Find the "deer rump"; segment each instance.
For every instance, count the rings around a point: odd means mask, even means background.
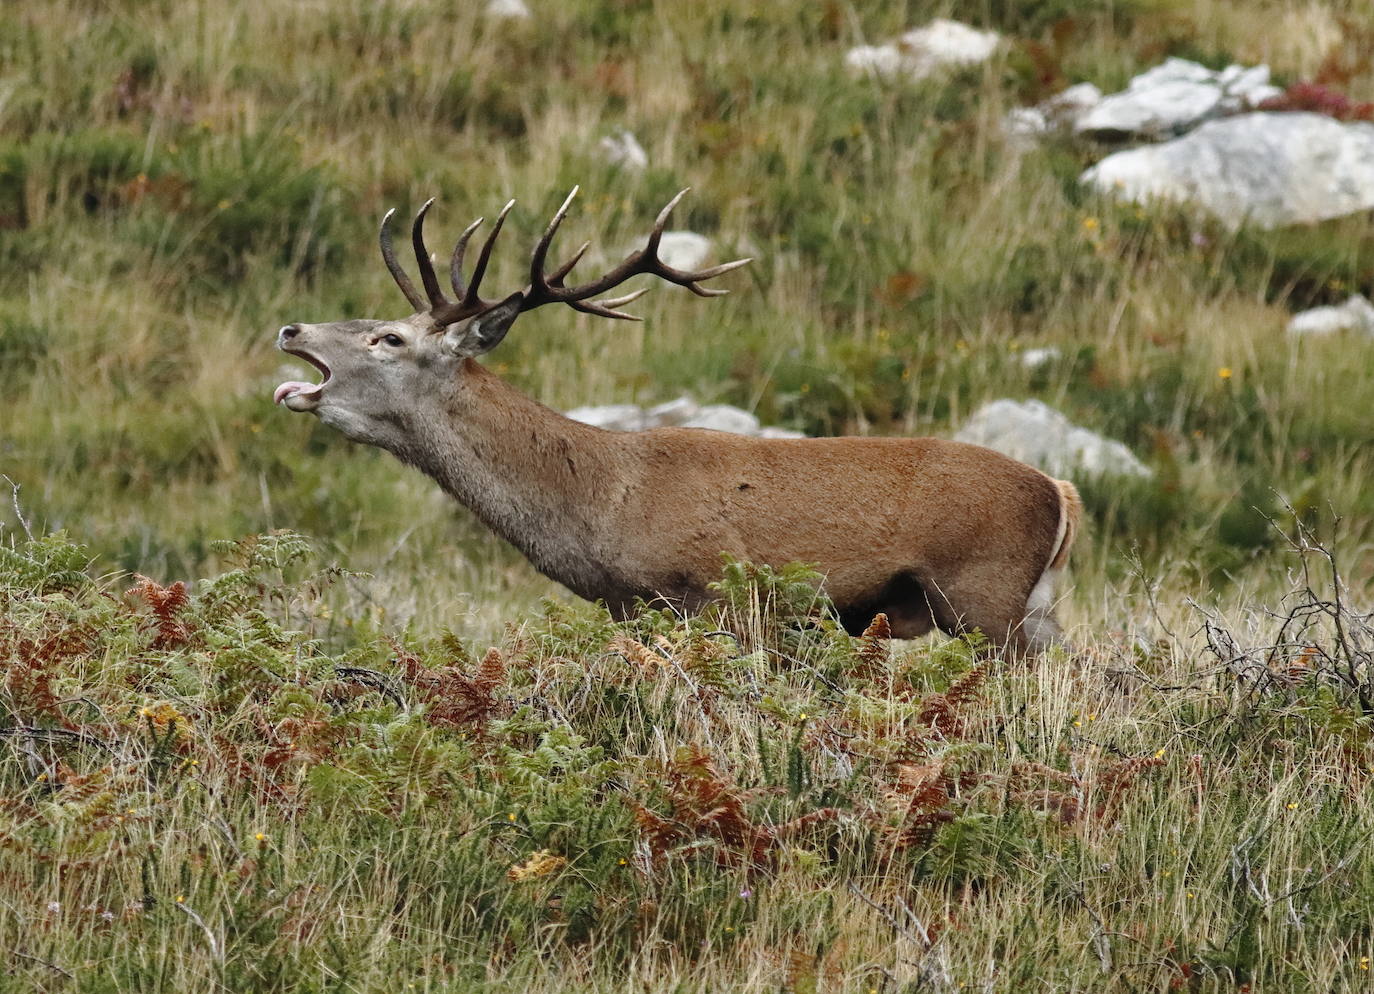
[[[690,611],[712,598],[708,584],[719,577],[722,553],[776,566],[798,561],[817,565],[846,630],[858,635],[878,612],[887,613],[894,637],[913,639],[937,627],[950,634],[979,630],[995,645],[1038,650],[1059,637],[1052,615],[1054,584],[1067,558],[1082,507],[1074,487],[984,447],[936,439],[852,438],[761,440],[696,429],[659,429],[624,435],[629,461],[642,465],[641,483],[617,496],[616,531],[627,542],[612,573],[625,578],[620,584],[592,564],[582,596],[604,599],[618,616],[630,612],[636,599],[665,601]]]

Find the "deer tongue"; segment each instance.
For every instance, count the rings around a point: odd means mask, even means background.
[[[275,390],[273,396],[274,404],[280,404],[290,397],[302,394],[318,392],[322,384],[317,384],[300,381],[288,381],[279,385]]]

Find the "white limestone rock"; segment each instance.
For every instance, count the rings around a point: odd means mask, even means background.
[[[1048,364],[1060,358],[1062,354],[1061,348],[1054,346],[1047,346],[1027,349],[1020,353],[1020,360],[1023,367],[1027,369],[1036,369]]]
[[[757,436],[762,428],[759,421],[753,414],[728,405],[718,404],[704,406],[693,416],[681,422],[681,427],[703,428],[743,435]]]
[[[947,68],[981,63],[991,57],[1002,39],[996,32],[978,30],[956,21],[945,19],[937,19],[922,27],[908,31],[894,41],[881,45],[855,47],[846,54],[845,63],[851,70],[887,79],[903,77],[913,80],[925,79]]]
[[[1374,307],[1366,297],[1356,294],[1340,305],[1317,307],[1293,315],[1287,329],[1290,334],[1319,337],[1348,332],[1374,337]]]
[[[1170,58],[1162,64],[1134,77],[1126,90],[1104,97],[1076,119],[1074,126],[1078,132],[1099,137],[1116,137],[1126,135],[1167,136],[1182,133],[1211,118],[1255,108],[1264,100],[1280,95],[1282,91],[1269,83],[1268,65],[1249,67],[1232,65],[1218,72],[1184,59]]]
[[[763,427],[754,415],[744,410],[725,404],[701,405],[686,395],[647,409],[633,404],[617,404],[579,407],[565,413],[568,418],[615,431],[631,431],[663,427],[681,427],[702,428],[764,438],[805,438],[803,433],[777,427]]]
[[[1112,154],[1082,174],[1081,181],[1120,199],[1141,202],[1157,199],[1198,204],[1232,228],[1248,223],[1265,228],[1324,220],[1374,208],[1374,123],[1344,122],[1313,113],[1256,112],[1208,122],[1182,138]]]
[[[612,404],[579,407],[565,412],[568,418],[598,427],[618,431],[633,431],[647,427],[643,410],[636,404]]]
[[[489,0],[484,10],[487,16],[495,19],[526,20],[532,17],[532,12],[523,0]]]
[[[884,79],[892,79],[905,71],[910,72],[903,55],[895,42],[877,46],[857,46],[849,50],[845,59],[847,67],[857,73],[868,74]]]
[[[711,253],[713,245],[710,239],[700,234],[689,231],[665,231],[660,241],[659,258],[671,268],[690,270],[701,268]]]
[[[611,134],[604,136],[598,144],[606,163],[628,171],[637,172],[646,169],[649,163],[647,154],[634,135],[629,130],[619,129]]]
[[[986,404],[971,416],[954,436],[955,440],[986,446],[1033,465],[1054,476],[1117,476],[1150,477],[1154,474],[1121,442],[1107,439],[1085,428],[1073,424],[1062,414],[1035,399],[1022,402],[1002,398]]]
[[[1004,118],[1003,129],[1007,136],[1021,144],[1031,144],[1032,140],[1050,133],[1074,128],[1079,120],[1102,100],[1102,93],[1097,86],[1088,82],[1073,85],[1035,106],[1014,108]]]
[[[702,407],[689,396],[683,395],[674,400],[663,403],[649,409],[646,413],[646,422],[650,427],[667,426],[680,426],[699,414]]]

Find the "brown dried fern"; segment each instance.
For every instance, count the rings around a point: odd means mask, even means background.
[[[972,669],[952,684],[946,692],[927,696],[922,700],[921,709],[918,715],[920,722],[946,736],[954,736],[962,733],[966,725],[966,718],[961,712],[972,702],[977,699],[988,674],[986,667],[981,665]]]
[[[1099,818],[1111,815],[1119,805],[1127,789],[1147,770],[1165,765],[1164,757],[1155,754],[1113,761],[1100,770],[1094,778]]]
[[[165,587],[143,574],[134,574],[138,583],[124,592],[126,597],[137,598],[145,602],[151,610],[155,621],[155,636],[149,648],[156,650],[169,648],[185,644],[189,636],[189,629],[178,617],[190,601],[185,582],[179,581]]]
[[[884,613],[877,613],[857,641],[855,650],[858,661],[854,674],[862,678],[871,679],[881,672],[889,660],[890,650],[891,629],[888,616]]]
[[[897,763],[895,784],[883,789],[884,805],[887,810],[888,821],[879,828],[890,845],[898,849],[928,844],[937,825],[953,820],[954,814],[950,809],[955,781],[950,775],[943,760],[927,764]]]
[[[747,812],[746,801],[761,792],[744,790],[722,777],[703,750],[689,747],[668,764],[666,782],[671,814],[667,819],[634,801],[630,802],[652,865],[659,865],[671,849],[705,839],[715,844],[710,849],[718,865],[731,868],[746,863],[755,867],[770,866],[778,844],[840,814],[836,808],[820,808],[778,825],[758,824]]]
[[[616,634],[607,645],[607,652],[619,655],[638,671],[641,676],[649,676],[658,672],[666,666],[667,662],[663,657],[639,641],[623,634]]]
[[[469,676],[455,666],[432,668],[425,666],[418,656],[394,639],[390,639],[401,674],[401,680],[413,689],[417,696],[426,703],[425,718],[432,725],[481,734],[489,720],[499,712],[506,713],[510,703],[494,693],[505,682],[507,670],[506,662],[500,650],[494,647],[489,649],[473,675]]]

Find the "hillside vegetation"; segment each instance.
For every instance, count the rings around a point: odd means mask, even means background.
[[[1369,627],[1374,530],[1374,340],[1287,336],[1292,311],[1374,291],[1374,218],[1366,214],[1300,229],[1230,231],[1190,210],[1101,200],[1076,180],[1107,148],[1069,136],[1017,148],[1002,136],[1002,115],[1084,79],[1111,91],[1168,56],[1272,66],[1277,83],[1315,82],[1356,102],[1374,100],[1374,31],[1356,0],[991,0],[985,3],[531,1],[532,20],[491,19],[481,3],[43,0],[0,8],[0,474],[0,602],[0,979],[47,990],[951,990],[1359,990],[1374,952]],[[527,249],[573,184],[583,189],[560,238],[615,260],[679,188],[692,186],[673,223],[712,237],[717,260],[754,255],[716,301],[659,288],[639,302],[634,326],[549,307],[524,317],[487,364],[549,405],[667,401],[686,391],[813,434],[948,434],[987,399],[1035,397],[1129,447],[1155,471],[1150,481],[1079,480],[1089,512],[1062,614],[1080,651],[1009,666],[963,641],[884,645],[838,634],[806,570],[724,569],[726,606],[703,618],[613,621],[546,580],[416,473],[270,401],[275,383],[306,374],[274,348],[280,324],[407,312],[375,248],[379,217],[434,197],[432,246],[515,197],[489,286],[522,286]],[[846,73],[844,53],[949,15],[1008,36],[989,63],[913,84]],[[606,164],[599,139],[622,127],[640,138],[651,164],[640,173]],[[1018,353],[1052,344],[1059,358],[1031,370]]]

